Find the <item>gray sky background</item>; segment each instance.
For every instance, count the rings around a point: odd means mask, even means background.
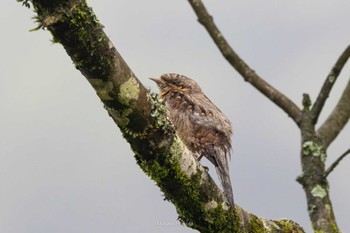
[[[176,212],[172,204],[164,201],[158,187],[139,169],[127,144],[84,77],[76,70],[61,45],[50,43],[51,36],[47,31],[27,32],[36,26],[31,18],[35,14],[14,0],[0,1],[1,44],[0,50],[0,233],[44,233],[181,232],[195,232],[178,224]],[[199,25],[193,12],[187,1],[160,1],[95,0],[89,2],[117,48],[140,80],[156,92],[156,86],[147,78],[170,72],[182,73],[197,80],[204,91],[225,113],[233,123],[235,131],[233,141],[234,153],[230,164],[236,202],[245,209],[259,216],[272,219],[285,218],[294,220],[301,224],[307,232],[311,232],[306,206],[305,194],[295,179],[301,173],[299,156],[300,138],[298,129],[289,117],[243,80],[225,61],[203,28]],[[304,92],[309,93],[314,100],[327,74],[340,54],[350,42],[349,21],[350,2],[346,0],[330,1],[319,0],[301,1],[241,1],[206,1],[207,6],[224,35],[244,60],[269,82],[283,92],[299,105]],[[347,157],[330,176],[330,192],[338,223],[343,232],[349,232],[350,161]],[[320,120],[321,124],[331,111],[349,78],[350,68],[348,63],[335,86]],[[349,124],[329,149],[328,165],[349,147],[350,129]],[[212,166],[210,170],[216,180],[216,175]]]

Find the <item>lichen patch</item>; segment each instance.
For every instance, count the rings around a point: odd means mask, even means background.
[[[140,86],[135,77],[131,76],[125,83],[121,84],[120,89],[118,96],[119,101],[123,104],[126,105],[130,105],[130,103],[137,100],[139,96],[140,92]]]
[[[327,194],[326,190],[319,185],[317,185],[311,190],[311,194],[315,197],[319,197],[322,198],[326,196]]]

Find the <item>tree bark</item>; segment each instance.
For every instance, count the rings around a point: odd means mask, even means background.
[[[348,46],[339,58],[327,77],[314,105],[312,105],[310,98],[308,94],[303,94],[303,110],[301,110],[287,97],[267,82],[245,63],[232,48],[215,24],[212,16],[209,14],[201,0],[188,0],[197,16],[199,21],[207,31],[222,54],[231,65],[234,68],[239,72],[245,81],[247,81],[290,116],[300,129],[302,142],[301,149],[301,156],[302,174],[296,179],[302,185],[306,194],[310,219],[315,232],[340,232],[336,223],[335,217],[329,194],[327,176],[325,171],[326,151],[328,147],[344,127],[348,121],[350,116],[350,80],[346,87],[341,98],[332,113],[318,131],[315,130],[315,125],[334,84],[347,61],[350,55],[350,46]]]
[[[335,139],[336,138],[347,123],[350,117],[350,78],[347,85],[348,86],[346,86],[340,99],[332,112],[328,117],[325,122],[321,125],[317,132],[320,137],[321,138],[325,148],[329,148],[328,147]]]
[[[184,147],[182,142],[178,139],[172,126],[167,120],[165,108],[156,95],[147,91],[120,55],[104,32],[92,10],[84,0],[54,0],[50,1],[38,0],[18,0],[27,6],[31,2],[37,15],[36,19],[39,24],[38,28],[42,28],[51,32],[54,41],[59,43],[63,46],[75,65],[87,79],[103,103],[106,110],[118,126],[134,152],[136,160],[141,169],[157,183],[166,198],[174,204],[178,212],[180,221],[188,226],[201,232],[298,232],[305,232],[298,224],[288,220],[269,220],[257,217],[239,207],[229,208],[224,201],[223,194],[208,174],[189,151]]]
[[[302,143],[301,156],[302,174],[296,180],[302,185],[306,195],[309,216],[312,224],[313,229],[317,232],[339,233],[340,232],[337,225],[329,193],[329,185],[325,175],[325,171],[326,151],[321,139],[316,134],[314,127],[313,118],[309,112],[304,112],[300,129],[301,131]]]
[[[319,116],[328,97],[332,89],[332,88],[336,81],[344,66],[348,60],[350,56],[350,46],[348,46],[345,50],[340,56],[328,75],[316,100],[311,110],[311,114],[313,121],[314,124],[316,124]]]

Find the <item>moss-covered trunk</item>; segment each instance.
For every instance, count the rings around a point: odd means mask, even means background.
[[[336,223],[335,217],[329,194],[329,185],[325,175],[326,148],[323,145],[322,141],[316,132],[309,113],[307,110],[303,115],[300,128],[301,129],[302,145],[301,153],[302,175],[297,178],[298,182],[302,185],[305,192],[307,201],[309,215],[314,231],[320,233],[320,232],[329,233],[338,233],[340,232]]]

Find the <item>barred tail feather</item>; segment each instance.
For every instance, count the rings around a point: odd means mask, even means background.
[[[233,190],[232,187],[229,170],[228,163],[226,155],[227,154],[222,151],[219,152],[222,152],[217,154],[218,156],[216,159],[217,166],[215,166],[216,170],[217,173],[223,188],[225,196],[230,206],[234,206]]]

